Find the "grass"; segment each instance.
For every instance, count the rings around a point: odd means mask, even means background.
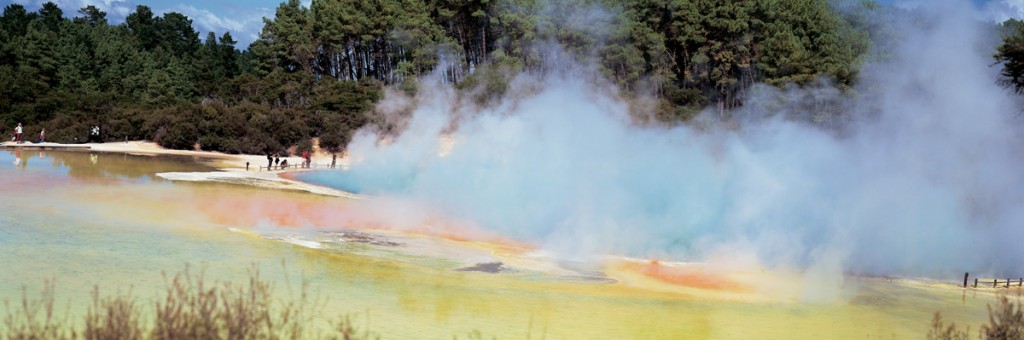
[[[45,281],[38,298],[30,298],[24,286],[21,300],[14,304],[4,300],[5,311],[0,337],[13,340],[32,339],[278,339],[322,338],[351,340],[380,338],[367,330],[358,330],[348,316],[341,317],[325,335],[315,323],[319,306],[309,294],[309,283],[304,281],[298,294],[282,300],[274,300],[272,283],[261,278],[255,266],[250,272],[248,281],[241,284],[226,282],[208,283],[202,272],[194,273],[186,266],[185,270],[165,279],[168,284],[162,298],[148,304],[142,303],[129,292],[102,296],[98,287],[94,287],[90,304],[83,321],[76,325],[67,316],[59,317],[54,310],[55,283],[51,280]]]

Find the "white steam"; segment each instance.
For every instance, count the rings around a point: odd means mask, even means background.
[[[561,256],[579,258],[609,254],[696,260],[722,255],[722,249],[751,253],[768,265],[794,265],[812,270],[936,276],[965,271],[1016,274],[1024,271],[1018,244],[1024,237],[1024,161],[1017,99],[996,85],[990,47],[975,42],[992,40],[984,23],[975,22],[967,3],[922,10],[920,19],[899,28],[904,35],[891,59],[865,66],[854,100],[829,87],[780,90],[759,86],[741,113],[740,129],[649,128],[631,125],[627,106],[605,85],[553,76],[538,78],[520,74],[511,84],[511,99],[495,107],[468,114],[452,88],[429,83],[419,93],[411,122],[403,133],[382,144],[378,136],[364,131],[349,146],[354,162],[349,172],[322,174],[321,179],[360,187],[366,193],[390,197],[436,209],[507,236],[536,243]],[[841,134],[786,118],[795,115],[815,115],[812,105],[797,105],[807,99],[844,102],[854,126]],[[438,156],[448,137],[455,140],[449,154]],[[455,132],[450,132],[452,116],[462,117]]]

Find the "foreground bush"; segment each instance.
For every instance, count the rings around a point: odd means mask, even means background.
[[[277,339],[321,338],[358,339],[376,338],[368,332],[356,329],[348,316],[343,318],[330,327],[319,327],[313,322],[317,307],[314,299],[309,298],[309,283],[303,283],[299,294],[284,301],[272,299],[273,288],[271,283],[260,278],[258,270],[251,271],[248,282],[244,284],[225,282],[209,284],[201,274],[192,273],[187,268],[169,279],[164,297],[150,305],[145,305],[129,293],[121,293],[110,296],[101,296],[98,288],[94,288],[90,305],[81,326],[76,326],[65,317],[60,319],[54,311],[54,282],[49,280],[44,284],[38,299],[29,299],[26,288],[19,303],[14,305],[4,300],[6,312],[0,332],[0,337],[8,339]],[[321,330],[334,329],[326,335]]]
[[[1019,302],[1012,302],[1005,296],[1001,296],[995,308],[988,305],[989,323],[981,325],[978,338],[991,340],[1000,339],[1024,339],[1024,313]],[[963,330],[958,329],[954,322],[947,326],[943,323],[940,312],[936,312],[932,321],[932,326],[927,335],[928,340],[964,340],[969,339],[970,328]]]

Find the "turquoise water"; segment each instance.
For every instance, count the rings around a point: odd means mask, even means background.
[[[388,173],[372,172],[362,169],[353,169],[351,170],[320,170],[303,172],[296,174],[295,179],[305,182],[358,194],[378,195],[386,193],[391,194],[398,194],[408,192],[416,174],[397,171]]]

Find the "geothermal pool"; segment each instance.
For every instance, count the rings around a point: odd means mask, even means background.
[[[154,301],[166,286],[162,274],[179,272],[186,264],[204,270],[208,279],[242,281],[254,263],[283,296],[287,286],[305,277],[324,300],[323,325],[341,315],[352,315],[357,323],[386,338],[462,338],[473,332],[500,338],[858,338],[871,337],[920,338],[927,332],[933,312],[941,310],[946,320],[975,328],[987,318],[985,305],[996,301],[992,290],[956,289],[954,277],[949,282],[848,276],[840,282],[815,282],[801,276],[752,268],[721,270],[697,264],[612,259],[602,265],[565,263],[543,257],[528,245],[496,236],[460,238],[460,229],[397,230],[363,220],[335,217],[357,206],[351,200],[303,193],[252,188],[244,185],[169,182],[154,175],[161,172],[212,171],[199,159],[80,152],[26,151],[0,151],[0,299],[18,300],[24,284],[32,294],[47,279],[56,279],[57,299],[73,315],[84,313],[93,285],[108,293],[128,290],[144,301]],[[826,300],[808,296],[822,290],[831,292]]]

